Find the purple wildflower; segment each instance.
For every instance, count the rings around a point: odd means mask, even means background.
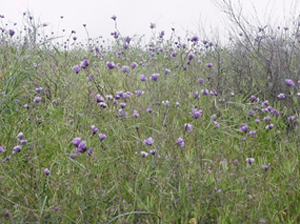
[[[268,100],[267,100],[263,102],[262,101],[262,106],[268,106],[269,104]]]
[[[80,67],[84,69],[88,67],[89,63],[90,62],[86,59],[85,59],[81,62]]]
[[[269,124],[266,126],[266,130],[267,129],[271,130],[274,126],[273,124]]]
[[[246,160],[250,165],[256,160],[254,158],[247,158]]]
[[[243,123],[241,126],[240,131],[244,132],[245,133],[249,132],[248,131],[248,124],[247,123]]]
[[[78,147],[81,141],[81,138],[77,138],[79,137],[75,138],[72,140],[72,144],[76,147]]]
[[[152,112],[152,110],[149,105],[146,110],[147,112],[151,114]]]
[[[154,23],[150,23],[150,28],[153,29],[154,29],[156,25]]]
[[[150,153],[153,155],[157,154],[156,153],[156,150],[154,149],[149,151],[151,152]]]
[[[289,79],[285,79],[285,82],[287,86],[294,86],[294,84],[293,80]]]
[[[146,145],[153,146],[151,145],[155,142],[154,141],[152,137],[147,138],[146,140],[144,140],[143,144]]]
[[[201,90],[202,94],[207,96],[208,94],[209,96],[209,92],[206,88],[205,90]]]
[[[197,91],[193,93],[194,97],[194,99],[199,99],[200,97],[199,92]]]
[[[270,112],[270,114],[274,114],[278,116],[280,114],[278,110],[274,109],[273,108]]]
[[[201,85],[204,81],[204,79],[203,78],[199,78],[198,80]]]
[[[143,156],[144,158],[148,156],[148,153],[144,151],[141,151],[142,158]]]
[[[27,144],[27,140],[22,140],[21,139],[20,144],[24,146],[25,145]]]
[[[265,166],[266,165],[262,165],[262,168],[266,173],[270,167],[271,164],[269,162],[269,164]]]
[[[0,153],[6,152],[5,151],[3,148],[3,147],[0,146]]]
[[[114,15],[110,18],[115,21],[117,17]]]
[[[91,128],[94,136],[98,131],[99,129],[96,127],[94,126],[96,125],[92,125]]]
[[[72,67],[73,69],[76,73],[77,75],[79,73],[81,69],[80,65],[76,65]]]
[[[50,173],[50,170],[47,168],[43,170],[45,171],[44,172],[47,177]]]
[[[195,58],[195,55],[193,53],[189,53],[188,56],[189,60],[191,60]]]
[[[212,63],[208,63],[205,65],[209,68],[210,68],[214,65]]]
[[[132,39],[128,36],[124,38],[124,41],[129,44],[131,40]]]
[[[20,132],[17,137],[18,137],[18,139],[19,141],[23,139],[25,137],[23,133],[21,132]]]
[[[86,145],[86,141],[82,141],[82,143],[81,141],[76,150],[77,153],[84,153],[87,149]]]
[[[200,110],[194,109],[192,112],[192,117],[196,119],[198,119],[202,114],[202,110]]]
[[[43,88],[42,87],[38,87],[37,89],[36,87],[36,92],[38,93],[42,92]]]
[[[219,128],[220,126],[220,124],[218,122],[214,121],[214,127]]]
[[[140,90],[136,90],[138,91],[134,91],[135,93],[138,97],[143,95],[144,93],[144,91]]]
[[[91,156],[93,152],[93,148],[91,146],[87,151],[87,153]]]
[[[168,101],[162,101],[163,102],[161,103],[165,105],[163,106],[170,107],[170,102]]]
[[[128,66],[122,66],[121,71],[124,73],[128,73],[130,71],[130,67]]]
[[[122,110],[124,109],[119,109],[118,113],[119,111],[119,117],[122,118],[126,116],[127,114],[128,113]]]
[[[41,101],[41,97],[35,97],[33,100],[33,102],[39,103]]]
[[[135,63],[134,61],[131,65],[131,68],[134,69],[139,66],[138,65],[136,62]]]
[[[151,75],[150,74],[150,79],[154,81],[158,81],[157,80],[160,75],[161,74],[155,73]]]
[[[15,33],[15,31],[10,29],[9,32],[10,37],[12,37]]]
[[[284,99],[285,97],[286,96],[282,93],[281,92],[278,96],[279,99]]]
[[[104,102],[105,101],[103,97],[99,94],[97,94],[96,97],[97,103],[102,102]]]
[[[78,154],[71,153],[69,156],[70,159],[75,159],[75,158],[77,155]]]
[[[112,62],[107,62],[106,65],[109,69],[113,69],[117,66]]]
[[[184,142],[183,138],[179,137],[176,142],[177,145],[181,147],[184,147]]]
[[[297,119],[293,116],[289,116],[288,119],[290,122],[293,122]]]
[[[106,137],[106,135],[102,133],[99,134],[100,141],[103,141]]]
[[[139,112],[138,114],[137,110],[133,110],[132,116],[136,118],[139,116]]]
[[[123,102],[119,104],[122,109],[126,107],[126,103],[124,102]]]
[[[188,132],[192,131],[192,127],[193,128],[191,124],[186,123],[185,125],[184,123],[185,131],[190,131]]]

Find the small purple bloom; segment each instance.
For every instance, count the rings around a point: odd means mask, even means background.
[[[114,15],[110,18],[115,21],[117,17]]]
[[[165,105],[163,106],[170,107],[170,102],[168,101],[162,101],[163,102],[161,103]]]
[[[214,65],[212,63],[208,63],[205,65],[209,68],[210,68]]]
[[[38,87],[37,89],[36,87],[36,92],[38,93],[42,92],[43,88],[42,87]]]
[[[211,92],[210,90],[210,94],[214,96],[217,96],[218,95],[215,89],[214,88]]]
[[[285,82],[287,86],[294,86],[294,84],[293,80],[289,79],[285,79]]]
[[[89,63],[90,62],[86,59],[85,59],[81,62],[80,67],[84,69],[88,67]]]
[[[152,112],[152,110],[149,105],[146,110],[147,112],[151,114]]]
[[[247,158],[246,160],[250,165],[256,160],[254,158]]]
[[[107,62],[106,65],[109,69],[113,69],[117,66],[112,62]]]
[[[76,150],[77,153],[84,153],[87,149],[86,145],[86,141],[82,141],[82,143],[81,141]]]
[[[119,109],[118,113],[119,111],[119,117],[122,118],[126,116],[127,115],[127,111],[126,113],[123,109]]]
[[[87,151],[87,153],[91,156],[93,152],[93,148],[91,146]]]
[[[141,74],[140,77],[141,81],[147,81],[148,79],[144,76],[146,75]]]
[[[134,91],[135,93],[138,97],[143,95],[144,93],[144,91],[140,90],[136,90],[138,91]]]
[[[198,80],[201,85],[204,81],[204,79],[203,78],[199,78]]]
[[[151,75],[150,74],[150,79],[154,81],[158,81],[157,80],[160,75],[161,74],[155,73]]]
[[[151,145],[155,142],[154,141],[152,137],[147,138],[146,141],[145,139],[143,144],[146,145],[153,146]]]
[[[282,93],[281,92],[278,96],[279,99],[284,99],[285,97],[286,96]]]
[[[219,128],[220,126],[220,124],[219,123],[215,121],[214,123],[214,127]]]
[[[144,151],[141,151],[142,158],[143,156],[144,158],[148,156],[148,153]]]
[[[273,108],[270,112],[270,114],[274,114],[278,116],[280,114],[278,110],[274,109]]]
[[[33,100],[33,102],[39,103],[41,101],[41,97],[35,97]]]
[[[156,25],[154,23],[150,23],[150,28],[153,29],[154,29]]]
[[[9,32],[10,37],[12,37],[15,33],[15,31],[10,29]]]
[[[27,140],[22,140],[21,139],[20,144],[24,146],[25,145],[27,144]]]
[[[30,108],[28,104],[25,104],[24,107],[24,109],[25,107],[28,111],[29,109]]]
[[[270,167],[271,164],[269,162],[269,164],[265,166],[266,165],[262,165],[262,169],[267,172]]]
[[[119,104],[122,109],[126,107],[126,103],[124,102],[123,102]]]
[[[139,116],[139,112],[138,114],[137,110],[133,110],[132,116],[136,118]]]
[[[183,138],[179,137],[176,142],[177,145],[181,147],[184,147],[184,142]]]
[[[3,148],[3,147],[0,146],[0,153],[6,152],[5,151]]]
[[[130,67],[128,66],[122,66],[121,71],[124,73],[128,73],[130,71]]]
[[[192,112],[192,117],[196,119],[198,119],[202,114],[202,110],[200,110],[194,109]]]
[[[262,106],[268,106],[269,104],[268,100],[267,100],[263,102],[262,101]]]
[[[188,132],[192,131],[192,127],[193,128],[191,124],[186,123],[185,125],[184,123],[185,131],[190,131]]]
[[[297,119],[293,116],[289,116],[288,119],[290,122],[293,122]]]
[[[80,65],[76,65],[72,67],[76,74],[78,74],[79,73],[81,69]]]
[[[199,99],[200,97],[199,92],[197,91],[193,93],[194,97],[194,99]]]
[[[255,122],[258,123],[261,121],[258,119],[256,119]]]
[[[77,155],[78,154],[71,153],[69,156],[70,159],[75,159],[75,158]]]
[[[102,133],[99,134],[100,141],[103,141],[106,137],[106,135]]]
[[[195,58],[195,55],[193,53],[189,53],[188,55],[188,59],[191,60]]]
[[[273,124],[269,124],[266,126],[266,130],[267,129],[271,130],[274,126]]]
[[[72,140],[72,144],[76,147],[78,147],[81,141],[81,138],[75,138]]]
[[[131,40],[132,39],[128,36],[124,38],[124,41],[129,44]]]
[[[21,132],[20,132],[17,137],[18,137],[18,139],[19,141],[23,139],[25,137],[23,133]]]
[[[248,131],[248,125],[249,124],[245,123],[241,125],[240,131],[244,132],[245,133],[249,132]]]
[[[201,90],[202,94],[207,96],[208,94],[209,96],[209,92],[206,88],[205,90]]]
[[[98,131],[99,129],[96,127],[94,126],[96,125],[92,125],[91,128],[94,136]]]
[[[250,131],[247,135],[248,136],[250,136],[254,138],[256,137],[254,136],[256,132],[257,131]]]
[[[47,177],[50,173],[50,170],[47,168],[43,170],[45,171],[44,172]]]
[[[102,102],[104,102],[105,101],[103,97],[99,94],[97,94],[96,97],[97,103]]]
[[[153,155],[157,154],[156,153],[156,150],[154,149],[149,151],[151,152],[150,153]]]
[[[136,62],[135,63],[134,61],[131,65],[131,68],[134,69],[139,66],[138,65]]]
[[[22,146],[20,145],[16,146],[15,146],[13,151],[12,154],[18,153],[21,152]]]

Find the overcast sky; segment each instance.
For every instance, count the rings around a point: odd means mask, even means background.
[[[110,33],[115,31],[114,21],[110,17],[113,15],[117,16],[117,25],[119,30],[123,36],[143,35],[144,33],[148,38],[151,34],[151,30],[149,26],[151,22],[156,24],[156,32],[165,31],[167,36],[171,34],[171,28],[174,27],[178,35],[184,36],[188,30],[190,34],[195,34],[199,35],[199,27],[204,27],[207,34],[213,33],[217,30],[221,30],[220,35],[224,36],[228,31],[227,21],[219,9],[214,5],[212,0],[0,0],[1,4],[0,11],[0,15],[6,16],[2,21],[2,25],[8,22],[22,24],[22,13],[29,10],[35,19],[39,19],[43,23],[45,22],[50,24],[47,29],[52,31],[56,34],[62,34],[61,30],[66,28],[66,34],[70,34],[71,30],[76,30],[78,38],[81,40],[86,38],[86,34],[82,24],[87,24],[87,29],[91,37],[97,37],[101,35],[105,38],[110,38]],[[296,17],[295,13],[299,13],[299,7],[292,4],[300,0],[240,0],[243,7],[243,14],[251,19],[256,14],[252,6],[255,6],[260,20],[264,26],[269,20],[277,21],[278,25],[284,26],[288,26],[290,21]],[[231,0],[236,6],[239,0]],[[214,0],[221,3],[224,0]],[[63,20],[59,16],[64,16]]]

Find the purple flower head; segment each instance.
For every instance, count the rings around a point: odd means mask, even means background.
[[[43,88],[42,87],[38,87],[37,89],[36,87],[36,92],[38,93],[42,92]]]
[[[268,122],[272,119],[268,116],[267,116],[262,119],[267,122]]]
[[[248,113],[250,116],[254,115],[255,113],[255,111],[251,108]]]
[[[232,97],[235,95],[234,92],[231,92],[230,95]]]
[[[126,113],[123,109],[119,109],[118,113],[119,111],[119,118],[122,118],[126,116],[127,115],[127,111]]]
[[[191,60],[195,58],[195,55],[193,53],[189,53],[188,55],[188,59]]]
[[[85,59],[81,62],[80,67],[84,69],[88,67],[89,63],[90,62],[86,59]]]
[[[214,121],[214,127],[219,128],[220,126],[220,124],[218,122]]]
[[[208,94],[209,96],[209,92],[206,88],[205,90],[201,90],[202,94],[207,96]]]
[[[69,156],[70,159],[75,159],[75,158],[77,155],[78,154],[71,153]]]
[[[204,79],[203,78],[199,78],[198,80],[201,85],[204,81]]]
[[[146,145],[153,146],[151,145],[155,142],[154,141],[152,137],[147,138],[146,140],[144,140],[143,144]]]
[[[144,93],[144,91],[140,90],[136,90],[138,91],[134,91],[135,93],[138,97],[143,95]]]
[[[73,40],[76,41],[77,39],[77,37],[75,36],[73,36]]]
[[[135,63],[134,61],[131,65],[132,70],[133,69],[139,66],[138,65],[136,62]]]
[[[150,23],[150,28],[153,29],[154,29],[156,25],[154,23]]]
[[[262,168],[266,173],[270,167],[271,164],[270,163],[267,165],[262,165]]]
[[[45,171],[44,172],[47,177],[50,173],[50,170],[47,168],[43,170]]]
[[[210,68],[214,65],[212,63],[208,63],[205,65],[209,68]]]
[[[143,156],[144,158],[148,156],[148,153],[144,151],[141,151],[142,158]]]
[[[195,99],[199,99],[200,97],[199,92],[197,91],[193,93]]]
[[[246,160],[250,165],[256,160],[254,158],[247,158]]]
[[[285,82],[287,86],[294,86],[294,84],[293,80],[289,79],[285,79]]]
[[[23,146],[27,144],[27,140],[21,140],[20,142],[22,146],[23,144]]]
[[[288,119],[290,122],[293,122],[297,119],[293,116],[289,116]]]
[[[24,107],[24,109],[25,107],[28,111],[29,109],[30,108],[28,104],[25,104]]]
[[[91,128],[94,136],[98,131],[99,129],[96,127],[94,126],[96,125],[92,125]]]
[[[23,133],[21,131],[17,136],[19,141],[23,139],[25,137]]]
[[[12,37],[15,33],[15,31],[10,29],[9,32],[10,37]]]
[[[5,216],[9,215],[9,211],[5,211],[4,215],[7,215]]]
[[[122,66],[121,71],[124,73],[128,73],[130,71],[130,67],[128,66]]]
[[[183,138],[179,137],[176,142],[177,145],[181,147],[184,147],[184,142]]]
[[[100,141],[103,141],[106,137],[106,135],[102,133],[99,134]]]
[[[210,119],[212,121],[216,121],[217,119],[217,118],[216,114],[213,114]]]
[[[86,141],[82,141],[82,143],[81,141],[76,150],[77,153],[84,153],[87,149],[86,145]]]
[[[78,74],[79,73],[81,69],[80,65],[76,65],[72,67],[76,74]]]
[[[109,69],[113,69],[117,66],[112,62],[107,62],[106,65]]]
[[[162,39],[165,34],[164,30],[163,32],[162,30],[159,35],[160,38]]]
[[[149,151],[151,152],[150,153],[153,155],[155,155],[157,151],[154,149]]]
[[[217,96],[218,95],[215,89],[214,88],[211,92],[210,90],[210,94],[214,96]]]
[[[267,129],[271,130],[274,126],[273,124],[269,124],[266,126],[266,130]]]
[[[103,97],[99,94],[97,94],[96,97],[97,103],[102,102],[104,102],[105,101]]]
[[[278,110],[274,109],[273,108],[270,112],[270,114],[274,114],[278,116],[280,114]]]
[[[0,146],[0,153],[6,152],[5,151],[3,148],[3,147]]]
[[[161,103],[165,105],[163,106],[170,107],[170,102],[168,101],[162,101],[163,102]]]
[[[196,119],[198,119],[202,114],[202,110],[200,110],[194,109],[192,112],[192,117]]]
[[[256,136],[254,136],[256,132],[257,131],[252,130],[254,131],[250,131],[247,135],[248,136],[250,136],[254,138]]]
[[[191,124],[187,123],[185,125],[184,123],[185,131],[190,131],[188,132],[192,131],[192,127],[193,128]]]
[[[124,102],[123,102],[119,104],[122,109],[126,107],[126,103]]]
[[[176,107],[177,107],[181,104],[179,102],[176,102]]]
[[[41,97],[35,97],[33,100],[33,102],[39,103],[41,101]]]
[[[268,106],[269,104],[268,100],[267,100],[261,103],[263,104],[260,105],[264,106]]]
[[[99,105],[101,108],[106,108],[108,105],[104,102],[100,102]]]
[[[128,36],[124,38],[124,41],[129,44],[131,43],[129,42],[133,39]]]
[[[144,76],[146,75],[141,74],[140,77],[141,81],[147,81],[148,79]]]
[[[245,123],[241,125],[240,131],[244,132],[245,133],[249,132],[248,131],[248,125],[249,124]]]
[[[262,111],[263,112],[265,113],[269,111],[268,108],[263,108]]]
[[[76,147],[78,147],[81,141],[81,138],[77,138],[79,137],[75,138],[72,140],[72,144]]]
[[[132,116],[136,118],[139,116],[139,112],[138,114],[137,110],[133,110]]]
[[[285,97],[286,96],[282,93],[281,92],[278,96],[279,99],[284,99]]]
[[[117,17],[114,15],[110,18],[115,21]]]
[[[150,79],[154,81],[158,81],[157,80],[160,75],[161,74],[155,73],[151,75],[150,74]]]
[[[151,114],[152,112],[152,110],[149,105],[146,110],[147,112]]]
[[[171,70],[166,68],[165,70],[165,74],[167,74],[171,72]]]
[[[198,42],[199,40],[200,39],[196,36],[194,36],[190,39],[192,43],[193,42]]]
[[[258,123],[261,121],[258,119],[256,119],[255,122]]]

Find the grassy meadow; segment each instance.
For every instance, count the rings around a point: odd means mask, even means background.
[[[151,40],[145,44],[137,37],[124,36],[116,29],[111,35],[110,44],[102,38],[88,39],[84,45],[76,36],[76,30],[63,39],[42,33],[45,25],[36,23],[34,18],[24,13],[24,25],[20,31],[12,23],[6,26],[3,17],[0,34],[0,223],[169,223],[300,223],[299,140],[300,60],[299,27],[298,22],[288,27],[250,28],[246,25],[237,23],[238,32],[232,34],[224,47],[215,39],[192,34],[179,38],[174,30],[160,31],[152,23],[148,29],[153,29]],[[165,38],[165,33],[171,33],[170,39]],[[112,17],[112,28],[117,19]]]

